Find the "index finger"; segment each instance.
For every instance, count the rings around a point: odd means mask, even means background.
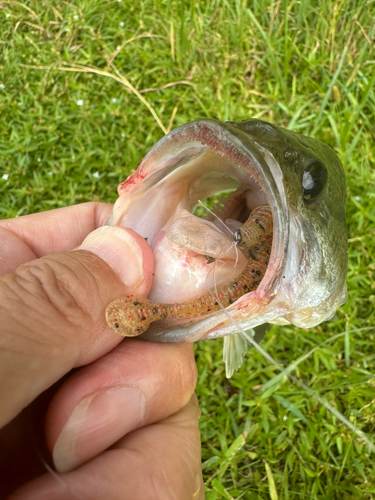
[[[87,235],[105,223],[112,209],[112,205],[98,202],[91,202],[30,215],[0,221],[0,238],[1,242],[0,255],[0,275],[15,271],[19,265],[37,258],[53,253],[70,250],[80,245]]]

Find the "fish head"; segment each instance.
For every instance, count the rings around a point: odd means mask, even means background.
[[[200,219],[192,213],[200,200],[224,191],[234,191],[231,201],[224,209],[225,219],[235,225],[243,223],[251,210],[262,203],[270,205],[273,217],[273,237],[271,254],[267,270],[257,289],[244,295],[228,308],[197,319],[187,318],[161,321],[141,336],[146,339],[162,342],[192,342],[197,340],[225,336],[269,322],[279,324],[291,323],[300,327],[311,327],[329,319],[346,299],[347,242],[345,216],[345,177],[343,167],[332,149],[319,141],[260,120],[253,119],[238,123],[201,119],[178,127],[158,142],[145,157],[136,171],[118,188],[119,196],[107,224],[127,226],[145,237],[153,250],[156,264],[155,278],[150,297],[155,302],[183,302],[204,293],[218,281],[232,280],[245,265],[242,253],[233,253],[233,234],[218,222]],[[216,271],[212,272],[212,262],[217,262]]]
[[[322,142],[259,120],[249,120],[232,126],[239,129],[247,134],[264,157],[276,182],[282,202],[284,214],[283,220],[286,239],[282,276],[278,275],[277,297],[273,305],[285,301],[291,311],[280,319],[279,323],[288,322],[301,327],[310,327],[330,318],[338,307],[346,300],[347,238],[345,215],[346,186],[343,166],[334,151]]]

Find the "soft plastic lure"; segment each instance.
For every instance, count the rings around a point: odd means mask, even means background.
[[[131,295],[115,300],[107,307],[106,318],[108,325],[117,333],[123,336],[130,337],[139,335],[146,331],[152,322],[163,319],[174,317],[192,318],[215,312],[232,304],[243,295],[257,288],[266,271],[272,246],[272,213],[268,204],[255,209],[244,224],[234,233],[234,241],[240,249],[247,250],[248,256],[248,262],[245,268],[237,278],[226,284],[218,285],[201,296],[182,303],[167,304],[155,303],[144,297]]]

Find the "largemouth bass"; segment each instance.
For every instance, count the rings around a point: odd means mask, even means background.
[[[155,258],[155,277],[146,307],[141,298],[132,299],[140,321],[148,316],[144,311],[160,311],[156,305],[146,310],[147,304],[175,305],[175,312],[189,304],[191,309],[196,298],[214,295],[211,300],[219,307],[214,311],[201,309],[194,315],[176,313],[152,324],[141,338],[158,342],[192,342],[225,336],[225,358],[229,366],[229,374],[239,365],[246,343],[242,340],[245,332],[264,323],[291,324],[300,327],[312,327],[331,318],[337,309],[346,299],[347,241],[345,217],[345,176],[343,167],[332,149],[319,141],[257,119],[237,123],[201,119],[176,128],[153,147],[132,175],[118,187],[119,196],[107,224],[121,225],[132,229],[147,239]],[[248,266],[248,253],[238,249],[240,231],[250,213],[258,206],[269,208],[272,219],[272,249],[257,286],[224,304],[220,304],[218,287],[235,280]],[[222,192],[231,192],[220,212],[220,218],[204,219],[195,216],[193,212],[200,200]],[[107,309],[107,322],[114,330],[121,329],[120,322],[135,314],[121,314],[121,300]],[[247,249],[254,258],[254,250]]]

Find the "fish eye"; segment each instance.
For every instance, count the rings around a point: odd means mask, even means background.
[[[304,170],[302,180],[303,196],[306,201],[312,201],[316,199],[323,191],[327,182],[328,176],[327,170],[324,164],[320,161],[316,161],[306,166]]]

